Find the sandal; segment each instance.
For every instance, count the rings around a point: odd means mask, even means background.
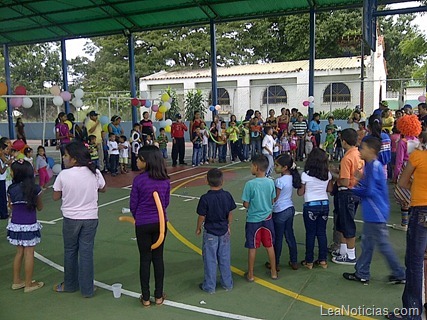
[[[304,260],[302,262],[301,260],[301,265],[307,268],[308,269],[312,269],[313,267],[313,263],[309,263]]]
[[[13,283],[11,287],[13,289],[11,290],[16,290],[21,289],[25,287],[25,282],[21,282],[23,283],[16,283],[18,284]]]
[[[244,274],[244,278],[247,280],[245,281],[252,282],[250,283],[254,282],[254,278],[248,278],[248,272],[245,272]]]
[[[65,292],[65,289],[64,282],[54,285],[53,290],[56,292]]]
[[[143,300],[142,294],[140,297],[140,301],[144,308],[147,308],[151,306],[151,301],[149,300],[145,301],[147,300]]]
[[[313,263],[317,266],[319,266],[323,268],[323,269],[327,269],[328,267],[327,261],[323,260],[317,260]]]
[[[25,287],[24,289],[24,293],[29,293],[41,288],[44,286],[44,282],[35,282],[29,287]]]
[[[270,262],[265,262],[265,266],[267,269],[271,269],[271,265]],[[280,270],[280,268],[278,264],[276,266],[276,271],[279,272]]]
[[[163,292],[162,297],[158,298],[155,299],[156,306],[160,306],[163,305],[164,301],[166,297],[166,294],[164,293]]]

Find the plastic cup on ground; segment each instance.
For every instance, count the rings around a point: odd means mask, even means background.
[[[113,294],[114,298],[119,298],[121,297],[121,293],[122,285],[121,283],[116,283],[112,285]]]

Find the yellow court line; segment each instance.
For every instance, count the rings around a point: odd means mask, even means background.
[[[337,309],[342,310],[341,308],[332,305],[297,293],[266,281],[257,277],[254,277],[254,282],[265,287],[282,294],[292,298],[323,309],[323,310],[330,309],[335,310]],[[181,242],[194,251],[200,255],[202,255],[202,250],[187,239],[174,228],[174,227],[169,220],[168,225],[168,230]],[[171,194],[175,193],[178,189],[187,184],[198,179],[204,178],[204,176],[192,178],[178,185],[171,190]],[[355,319],[366,320],[375,320],[369,317],[360,315],[346,314],[348,316]],[[233,266],[231,266],[231,271],[241,276],[244,276],[244,271]],[[222,171],[228,171],[232,169],[230,169]]]

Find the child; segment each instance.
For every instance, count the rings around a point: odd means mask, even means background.
[[[129,143],[127,140],[126,136],[122,135],[119,138],[119,146],[118,144],[119,152],[119,161],[121,173],[128,173],[127,168],[128,164],[129,152]]]
[[[144,146],[139,150],[137,164],[142,173],[133,180],[130,198],[130,210],[135,220],[135,226],[137,242],[140,256],[140,283],[142,293],[140,299],[141,303],[146,307],[150,306],[150,267],[153,263],[154,271],[155,287],[154,296],[156,305],[163,305],[164,297],[163,287],[164,273],[164,263],[163,259],[164,241],[157,248],[153,249],[151,247],[157,240],[160,235],[160,220],[159,215],[153,195],[153,192],[157,192],[159,196],[162,206],[164,215],[164,220],[167,221],[166,208],[168,207],[170,198],[170,181],[162,155],[158,148],[154,146]]]
[[[330,128],[329,130],[328,128],[325,140],[324,147],[328,155],[328,157],[331,161],[332,159],[334,151],[335,137],[335,136]]]
[[[216,156],[217,149],[217,145],[216,141],[218,138],[218,131],[216,127],[216,123],[213,121],[212,120],[211,125],[208,134],[209,135],[208,142],[208,153],[209,163],[214,163]]]
[[[150,145],[154,145],[154,142],[151,135],[146,135],[148,136],[142,136],[145,137],[145,141],[144,145],[148,146]]]
[[[44,189],[45,191],[46,187],[46,186],[50,179],[49,177],[48,170],[48,166],[47,159],[45,153],[45,149],[43,146],[39,146],[37,149],[36,164],[36,168],[35,168],[38,173],[39,177],[39,184],[43,191]]]
[[[288,154],[290,150],[290,147],[288,133],[287,131],[283,131],[281,136],[280,141],[281,154]]]
[[[363,218],[362,245],[362,253],[359,257],[355,266],[356,273],[343,273],[343,277],[348,280],[352,280],[361,282],[368,285],[370,277],[370,266],[374,249],[377,246],[386,259],[390,268],[392,269],[392,275],[389,276],[389,282],[397,284],[405,284],[405,270],[400,264],[390,243],[388,228],[386,224],[389,217],[390,207],[387,184],[383,170],[382,165],[377,158],[381,148],[381,140],[375,137],[369,137],[362,142],[360,150],[361,157],[365,162],[364,172],[363,176],[359,175],[356,177],[361,180],[352,190],[355,195],[361,197],[362,214]]]
[[[197,126],[193,129],[195,130],[192,135],[193,150],[192,161],[192,165],[193,167],[198,166],[201,164],[202,158],[202,149],[203,137],[200,131],[200,128],[201,127]]]
[[[89,150],[91,158],[92,163],[94,164],[97,169],[99,169],[99,158],[97,146],[96,137],[95,135],[89,135],[88,139],[89,143]]]
[[[275,143],[274,145],[273,154],[273,158],[275,159],[279,156],[280,152],[280,142],[278,138],[277,132],[275,131],[273,131],[273,138]]]
[[[298,196],[304,195],[303,218],[306,231],[306,248],[305,259],[300,263],[308,269],[312,269],[314,264],[327,269],[327,257],[328,251],[326,229],[329,211],[329,202],[327,192],[331,192],[333,188],[332,177],[328,169],[328,156],[326,152],[319,148],[315,148],[309,155],[305,164],[304,171],[301,177],[302,185],[298,190]],[[318,260],[314,261],[314,254],[315,238],[317,238],[318,244]]]
[[[296,132],[293,128],[290,132],[290,141],[289,141],[291,156],[292,154],[292,158],[295,162],[297,160],[296,157],[296,153],[298,145],[298,135],[297,137]]]
[[[368,133],[368,131],[366,129],[366,122],[364,121],[360,121],[358,125],[358,131],[357,129],[358,138],[357,145],[355,146],[360,146],[363,139]]]
[[[211,169],[207,172],[207,180],[210,190],[200,198],[197,208],[198,219],[197,222],[196,235],[200,235],[202,230],[202,224],[204,229],[203,240],[204,281],[199,285],[200,289],[209,293],[215,293],[217,273],[217,265],[218,265],[221,277],[221,286],[228,291],[233,288],[233,283],[230,262],[231,257],[230,238],[230,228],[232,220],[232,212],[236,207],[235,201],[230,193],[222,189],[223,181],[223,173],[217,168]]]
[[[227,135],[227,138],[230,144],[231,161],[233,162],[237,160],[238,154],[238,140],[239,130],[236,126],[236,123],[232,120],[229,124],[229,126],[226,131]]]
[[[269,165],[267,157],[261,155],[253,158],[251,166],[251,172],[256,178],[249,181],[245,184],[242,196],[243,206],[247,209],[246,230],[246,236],[245,247],[248,248],[248,271],[244,274],[245,278],[248,282],[254,282],[254,266],[257,247],[259,249],[261,242],[267,251],[271,268],[270,273],[271,279],[275,280],[278,279],[276,264],[275,254],[273,246],[274,238],[274,225],[272,217],[273,202],[276,196],[275,188],[273,180],[266,178],[266,171]]]
[[[316,140],[314,135],[313,135],[311,130],[307,130],[307,134],[304,139],[305,141],[305,153],[308,157],[308,154],[310,154],[314,147],[315,149],[317,146]]]
[[[245,162],[249,160],[250,139],[250,132],[249,121],[245,121],[244,125],[241,130],[242,132],[242,153],[243,161]]]
[[[56,201],[62,199],[62,204],[61,209],[63,217],[64,267],[64,281],[54,286],[54,291],[59,293],[80,291],[83,297],[92,297],[94,294],[94,263],[93,259],[95,234],[98,226],[98,192],[105,192],[105,181],[101,173],[92,163],[89,151],[83,143],[75,141],[70,143],[65,146],[63,159],[66,170],[62,170],[58,175],[53,186],[53,193],[52,198]]]
[[[107,142],[109,161],[109,169],[111,173],[112,176],[116,176],[118,171],[119,155],[118,143],[116,142],[116,138],[115,134],[111,132],[110,134],[109,132],[109,141]]]
[[[396,160],[396,155],[397,147],[398,143],[401,138],[401,134],[399,130],[398,130],[396,126],[395,125],[392,129],[392,134],[390,135],[391,145],[391,160],[389,164],[388,165],[388,176],[393,182],[397,182],[394,179],[393,174],[395,166]]]
[[[337,133],[337,137],[335,141],[334,148],[335,146],[334,159],[340,162],[344,155],[344,151],[342,145],[341,135],[341,131],[338,131]]]
[[[290,155],[286,154],[281,154],[275,161],[275,172],[281,175],[281,177],[275,180],[276,195],[273,207],[273,218],[275,234],[275,238],[274,247],[276,263],[276,270],[279,271],[279,264],[282,248],[283,237],[284,235],[288,245],[290,257],[289,264],[293,270],[298,270],[297,255],[297,246],[293,229],[293,223],[295,212],[295,210],[292,199],[292,188],[300,189],[301,185],[301,178],[295,164]],[[266,262],[266,267],[271,268],[269,262]]]
[[[208,135],[206,127],[205,122],[202,121],[200,124],[200,133],[201,133],[203,138],[202,145],[202,158],[201,163],[208,164],[209,164],[207,155],[208,151],[208,139],[209,135]]]
[[[8,219],[9,215],[8,216],[7,196],[6,179],[7,171],[9,167],[9,160],[6,159],[6,150],[8,146],[4,141],[3,137],[1,142],[0,140],[0,219]]]
[[[251,151],[251,157],[253,157],[257,154],[261,154],[262,144],[262,123],[261,125],[257,116],[255,116],[252,120],[250,126],[250,131]]]
[[[226,123],[227,122],[223,121],[221,123],[221,129],[218,135],[218,142],[219,142],[217,146],[218,151],[218,155],[219,163],[226,163],[227,145],[226,125]]]
[[[273,150],[274,150],[275,142],[272,136],[272,131],[274,130],[270,127],[266,127],[265,130],[265,135],[262,142],[262,154],[266,156],[269,162],[268,169],[267,167],[266,173],[266,177],[270,177],[274,167]]]
[[[334,123],[334,118],[333,116],[329,116],[328,119],[328,123],[325,127],[325,132],[327,132],[329,128],[330,129],[332,134],[336,137],[337,135],[338,126],[335,124]]]
[[[383,132],[388,133],[386,134],[391,134],[392,130],[392,128],[394,125],[394,119],[392,113],[393,112],[389,109],[387,108],[383,110],[381,115],[382,119],[381,118]]]
[[[131,131],[130,137],[131,149],[131,170],[134,171],[138,171],[137,164],[136,166],[136,161],[138,156],[138,152],[141,145],[141,141],[140,127],[139,123],[134,123],[133,128]]]
[[[10,244],[17,246],[17,251],[14,259],[13,268],[13,280],[12,289],[15,290],[23,288],[25,293],[34,291],[44,286],[43,282],[33,281],[34,251],[36,244],[40,243],[40,230],[42,227],[37,221],[37,215],[36,210],[40,211],[43,207],[41,193],[41,188],[35,184],[33,166],[27,161],[21,160],[16,161],[10,166],[13,174],[13,180],[12,184],[8,189],[9,204],[12,209],[12,217],[7,226],[7,238]],[[25,281],[22,281],[20,276],[22,265],[24,258]]]
[[[33,166],[34,166],[33,159],[33,149],[29,147],[26,147],[23,151],[24,157],[23,159],[27,161]]]
[[[160,128],[159,131],[159,135],[157,138],[157,142],[159,145],[159,149],[162,153],[164,159],[166,159],[168,158],[167,149],[168,138],[165,133],[165,129],[164,128]]]

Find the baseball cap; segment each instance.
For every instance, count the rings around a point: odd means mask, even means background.
[[[98,116],[99,114],[94,111],[90,111],[89,115],[90,117],[94,116]]]
[[[178,119],[181,119],[182,118],[181,114],[178,113],[178,115],[177,113],[175,117]]]
[[[412,106],[409,104],[405,104],[403,107],[403,109],[410,108],[408,109],[412,109]]]
[[[388,107],[388,102],[384,100],[380,102],[380,104],[386,107]]]

